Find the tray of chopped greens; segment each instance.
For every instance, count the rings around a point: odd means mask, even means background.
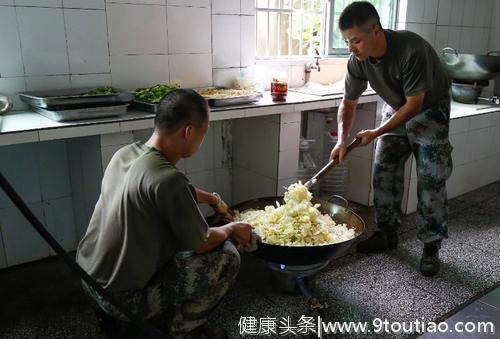
[[[152,87],[147,88],[143,88],[137,89],[134,93],[134,100],[132,103],[133,108],[153,113],[158,113],[159,105],[162,99],[169,93],[181,87],[177,84],[159,84]]]
[[[20,99],[32,107],[39,107],[49,109],[57,109],[78,108],[102,106],[108,106],[127,103],[133,100],[133,94],[108,86],[101,87],[78,88],[70,89],[64,89],[48,90],[24,92],[19,93]]]

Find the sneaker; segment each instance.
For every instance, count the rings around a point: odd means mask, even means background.
[[[392,249],[397,247],[398,241],[397,233],[395,232],[376,231],[371,237],[365,240],[358,243],[357,248],[357,252],[362,253],[369,253],[383,250],[388,249]]]
[[[424,244],[423,254],[420,263],[420,272],[425,276],[434,276],[439,272],[440,268],[439,252],[440,244],[438,243],[431,244]]]

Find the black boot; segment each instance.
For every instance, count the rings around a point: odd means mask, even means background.
[[[440,242],[435,242],[437,243],[424,244],[423,254],[420,263],[420,269],[421,273],[425,276],[434,276],[439,272],[440,268],[439,252],[440,246]]]
[[[369,253],[383,250],[388,249],[392,249],[397,247],[398,241],[397,233],[394,231],[387,232],[385,231],[376,231],[371,237],[365,240],[358,243],[357,248],[357,252],[362,253]]]

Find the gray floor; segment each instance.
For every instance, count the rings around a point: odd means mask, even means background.
[[[450,237],[444,244],[440,253],[443,264],[442,271],[434,278],[422,277],[417,270],[421,252],[421,245],[416,238],[413,215],[406,216],[400,234],[400,243],[398,249],[371,255],[360,255],[352,252],[331,262],[318,276],[315,294],[330,305],[325,315],[327,321],[366,321],[371,323],[374,318],[384,318],[391,322],[432,321],[445,318],[451,323],[464,319],[483,319],[496,321],[497,334],[488,337],[499,337],[500,321],[499,291],[493,292],[453,315],[452,311],[468,301],[476,299],[486,290],[500,282],[500,181],[450,201]],[[77,277],[58,260],[49,260],[16,268],[0,271],[0,338],[101,338],[94,317],[80,289]],[[211,316],[210,321],[227,329],[232,339],[241,337],[239,320],[247,321],[253,317],[259,322],[266,317],[276,318],[277,330],[284,328],[278,324],[283,317],[290,317],[292,325],[297,325],[300,317],[317,315],[309,310],[302,296],[275,292],[272,287],[269,272],[260,261],[249,255],[244,255],[242,268],[237,282],[217,311]],[[373,228],[372,209],[360,206],[353,206],[368,224],[367,236]],[[361,335],[352,333],[341,337],[377,337],[374,333]],[[405,333],[377,335],[379,337],[408,337]],[[467,317],[467,312],[476,316]],[[273,335],[282,338],[286,336]]]

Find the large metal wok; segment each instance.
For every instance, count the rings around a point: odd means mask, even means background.
[[[480,80],[491,80],[500,74],[500,52],[490,52],[485,55],[471,54],[466,54],[458,53],[454,48],[447,47],[442,50],[441,57],[441,62],[453,80],[474,82]]]
[[[342,242],[328,245],[310,246],[291,246],[273,245],[262,242],[258,242],[258,247],[254,254],[259,257],[269,262],[286,265],[299,266],[312,265],[327,261],[345,252],[352,244],[365,230],[365,224],[361,217],[348,208],[347,202],[344,198],[345,206],[341,206],[328,201],[313,199],[312,202],[320,205],[319,209],[322,213],[329,214],[336,223],[345,223],[349,229],[355,229],[355,238]],[[250,209],[263,209],[268,205],[275,205],[277,200],[281,204],[283,204],[283,197],[265,197],[243,202],[232,208],[241,212]]]

